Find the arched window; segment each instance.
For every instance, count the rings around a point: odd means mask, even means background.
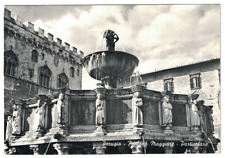
[[[12,50],[8,51],[5,51],[4,56],[4,73],[12,76],[15,76],[15,69],[18,64],[18,59],[17,57]]]
[[[68,86],[69,82],[69,80],[66,74],[64,73],[62,73],[58,75],[58,87],[60,88],[64,88]]]
[[[38,62],[38,52],[35,50],[33,50],[32,53],[32,61],[34,62]]]
[[[74,77],[74,67],[70,67],[70,77]]]
[[[49,87],[49,85],[52,73],[50,69],[49,69],[47,65],[40,67],[39,70],[39,83],[40,85],[45,87]]]

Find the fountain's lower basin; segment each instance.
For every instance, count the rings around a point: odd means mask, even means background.
[[[129,78],[134,70],[138,65],[139,61],[138,58],[131,54],[125,52],[119,51],[101,51],[90,54],[83,58],[83,65],[91,77],[98,80],[103,80],[107,77],[110,81],[115,80]]]

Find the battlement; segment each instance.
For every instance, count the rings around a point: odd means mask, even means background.
[[[19,17],[21,16],[16,15],[14,19],[14,17],[12,17],[12,12],[9,10],[5,8],[4,13],[4,18],[26,30],[44,39],[53,44],[54,43],[58,44],[56,45],[63,48],[64,48],[65,51],[71,52],[75,55],[80,56],[81,58],[85,55],[84,54],[81,50],[79,50],[75,47],[70,45],[69,43],[65,42],[62,45],[62,40],[60,38],[56,38],[56,41],[54,41],[54,35],[50,33],[46,33],[47,35],[46,37],[45,34],[45,30],[39,27],[38,31],[35,31],[34,27],[35,28],[33,23],[29,22],[28,22],[27,26],[26,24],[24,24],[23,18]]]

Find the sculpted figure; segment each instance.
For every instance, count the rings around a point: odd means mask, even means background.
[[[208,117],[209,115],[209,120],[210,128],[209,126],[210,133],[212,133],[213,135],[214,131],[214,126],[213,122],[214,122],[212,115],[213,114],[213,110],[211,109],[209,112]]]
[[[6,133],[6,139],[4,140],[9,141],[10,140],[12,133],[12,116],[9,115],[7,118],[7,122]]]
[[[96,106],[96,123],[98,126],[102,126],[105,125],[105,116],[104,112],[105,102],[104,98],[100,92],[98,95],[97,93]]]
[[[143,103],[142,98],[134,98],[134,124],[137,125],[143,125],[143,114],[141,108],[143,105]]]
[[[59,95],[59,97],[57,103],[57,107],[58,119],[57,123],[60,124],[62,123],[62,109],[64,106],[64,102],[65,94],[61,92]]]
[[[12,122],[12,133],[13,135],[17,135],[21,133],[21,110],[18,105],[16,105],[14,101],[12,101],[13,103],[13,107]]]
[[[199,101],[197,105],[199,109],[199,111],[198,112],[200,120],[200,128],[201,132],[204,132],[204,123],[205,125],[204,118],[204,112],[203,105],[203,101],[202,101],[201,105]]]
[[[192,128],[195,128],[200,126],[200,122],[199,111],[197,105],[197,98],[200,96],[197,94],[192,94],[191,97],[191,101],[190,106],[191,110],[190,115],[191,113],[191,124]]]
[[[167,95],[166,94],[163,98],[162,109],[163,107],[163,126],[171,126],[172,124],[172,106],[169,102],[169,96]]]
[[[46,111],[46,107],[47,103],[41,98],[40,97],[37,103],[37,108],[36,113],[38,113],[39,117],[38,131],[39,130],[43,130],[45,127],[45,120],[46,114],[45,116]]]
[[[109,50],[115,50],[115,44],[119,39],[118,35],[114,32],[111,30],[106,30],[104,33],[103,37],[106,38],[106,46],[108,49]]]

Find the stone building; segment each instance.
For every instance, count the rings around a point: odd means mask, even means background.
[[[173,94],[191,94],[196,93],[200,96],[197,100],[203,100],[205,105],[213,105],[213,116],[215,129],[214,133],[216,137],[220,137],[220,58],[219,58],[209,60],[176,67],[157,71],[149,73],[143,74],[139,77],[142,83],[145,83],[148,89],[159,91],[168,91]],[[123,86],[129,86],[131,80],[126,80],[128,81],[120,84]],[[132,82],[133,81],[135,77],[133,77]]]
[[[17,15],[15,19],[11,15],[11,11],[5,9],[4,16],[4,95],[5,107],[4,114],[8,113],[10,109],[11,100],[19,98],[28,98],[33,97],[40,93],[50,94],[50,93],[59,88],[65,87],[69,87],[69,89],[81,90],[82,75],[82,71],[81,60],[83,56],[83,51],[78,51],[76,47],[70,48],[70,44],[66,43],[62,44],[62,40],[58,38],[54,42],[54,36],[49,33],[45,37],[45,31],[41,28],[37,31],[34,30],[34,24],[28,21],[28,26],[24,25],[22,19]]]

